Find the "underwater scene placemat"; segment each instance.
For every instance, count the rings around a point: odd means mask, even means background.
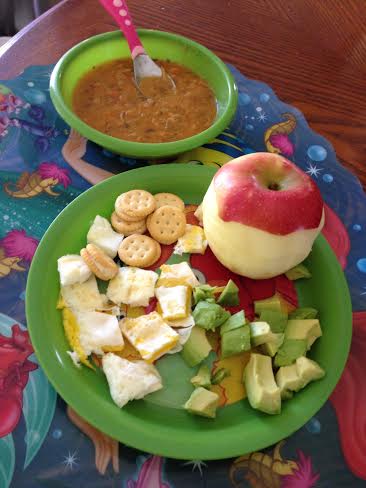
[[[267,84],[248,79],[231,66],[239,89],[239,104],[235,118],[229,128],[213,141],[178,158],[181,163],[206,164],[219,167],[230,159],[255,151],[277,152],[291,159],[316,181],[326,203],[326,224],[323,232],[334,251],[347,277],[353,303],[353,338],[350,356],[344,374],[328,402],[304,427],[287,439],[263,452],[245,453],[238,458],[223,461],[173,460],[147,454],[122,445],[90,426],[64,403],[51,386],[38,364],[26,329],[25,310],[25,291],[28,269],[39,241],[50,223],[67,204],[92,185],[114,174],[155,162],[138,161],[113,154],[88,141],[70,129],[58,116],[50,100],[48,88],[52,66],[31,66],[16,78],[0,82],[0,487],[43,487],[68,488],[81,486],[138,488],[229,487],[275,488],[356,487],[366,486],[366,387],[364,376],[366,358],[366,197],[357,178],[338,163],[332,146],[322,137],[311,130],[299,110],[281,102]]]

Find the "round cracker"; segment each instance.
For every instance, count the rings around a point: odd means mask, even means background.
[[[119,217],[117,213],[113,212],[111,216],[111,224],[115,231],[124,235],[127,236],[134,234],[143,234],[146,230],[146,220],[144,219],[138,221],[132,222],[127,221]]]
[[[157,259],[157,251],[156,242],[152,238],[145,235],[138,235],[134,234],[125,238],[120,245],[118,251],[119,258],[127,265],[142,268],[151,266]]]
[[[183,200],[176,195],[171,193],[159,193],[154,195],[154,198],[156,202],[156,208],[159,208],[163,206],[167,205],[179,208],[182,211],[184,211],[185,207]]]
[[[131,190],[120,195],[117,199],[115,205],[116,211],[120,216],[126,220],[126,216],[136,219],[141,219],[146,217],[154,211],[156,207],[156,203],[154,198],[152,194],[144,190]]]
[[[166,205],[159,208],[151,215],[147,218],[147,227],[151,236],[160,243],[169,245],[175,242],[185,233],[186,225],[186,218],[184,212],[176,207]]]

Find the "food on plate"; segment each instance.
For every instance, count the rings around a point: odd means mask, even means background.
[[[156,208],[159,208],[166,205],[176,207],[182,211],[186,210],[185,209],[185,205],[182,199],[178,197],[178,196],[171,193],[159,193],[154,195],[154,197],[156,204]]]
[[[118,271],[118,267],[111,257],[108,256],[102,249],[97,246],[93,244],[87,244],[86,248],[80,249],[80,255],[93,274],[98,278],[102,280],[107,281],[111,279],[116,275]]]
[[[94,220],[92,225],[89,230],[87,236],[87,243],[95,245],[103,251],[111,258],[115,258],[117,254],[118,248],[122,241],[124,236],[117,233],[113,230],[111,224],[107,219],[97,215]]]
[[[102,361],[102,366],[108,382],[112,398],[117,405],[121,408],[132,400],[145,398],[143,397],[162,388],[162,381],[159,373],[154,366],[143,361],[130,361],[112,353],[108,353],[103,356]]]
[[[192,393],[190,397],[184,405],[185,409],[192,414],[210,418],[215,418],[218,405],[219,401],[219,396],[217,393],[213,392],[201,387],[197,387]]]
[[[157,273],[149,270],[144,270],[133,267],[121,267],[118,271],[117,275],[110,281],[106,292],[107,297],[114,303],[118,305],[123,304],[129,305],[133,307],[141,306],[145,307],[149,304],[149,300],[154,296],[155,290],[155,284],[158,278]]]
[[[131,222],[125,220],[118,216],[116,212],[113,212],[111,216],[111,223],[113,228],[119,233],[125,236],[129,236],[133,234],[144,234],[147,228],[146,225],[146,220],[144,217],[143,219]]]
[[[178,238],[178,241],[174,249],[174,254],[181,255],[184,253],[189,253],[204,254],[207,248],[207,241],[202,227],[196,225],[186,224],[185,232],[182,236]]]
[[[285,273],[287,278],[293,281],[296,280],[303,278],[311,278],[312,276],[310,272],[307,267],[303,264],[299,264],[293,268],[292,268]]]
[[[232,372],[229,366],[231,362],[240,361],[241,367],[238,377],[244,384],[251,407],[272,414],[281,413],[281,400],[290,399],[294,393],[325,374],[321,367],[306,356],[314,343],[322,334],[317,310],[311,307],[293,309],[280,294],[254,301],[254,318],[248,310],[249,322],[240,306],[239,287],[235,277],[224,282],[202,283],[202,273],[189,265],[189,254],[205,254],[207,243],[204,232],[200,226],[187,224],[181,198],[169,193],[161,193],[154,196],[144,190],[132,190],[118,196],[110,221],[97,214],[86,236],[87,244],[80,251],[80,256],[75,254],[60,257],[57,263],[60,279],[60,293],[56,308],[61,309],[64,331],[71,350],[66,352],[77,368],[82,364],[94,370],[101,366],[106,377],[112,398],[120,408],[133,399],[140,399],[164,387],[160,374],[153,364],[165,355],[179,354],[186,366],[194,369],[190,383],[196,388],[182,407],[190,414],[215,418],[219,402],[218,387]],[[154,270],[148,269],[161,258],[160,242],[176,244],[167,264],[162,264]],[[290,279],[309,277],[311,272],[301,263],[290,270]],[[152,237],[137,232],[145,232],[147,226]],[[108,282],[103,284],[95,278]]]
[[[162,286],[156,287],[155,295],[158,300],[159,306],[159,310],[161,310],[162,317],[166,320],[170,320],[172,321],[186,318],[189,315],[191,307],[191,291],[188,286],[180,285],[167,287]]]
[[[324,213],[323,202],[319,189],[310,177],[302,171],[297,166],[280,155],[267,153],[253,153],[233,160],[221,167],[214,177],[207,191],[202,204],[204,230],[211,250],[222,264],[237,274],[256,279],[270,278],[286,272],[304,260],[310,252],[314,241],[324,225]]]
[[[169,205],[165,205],[160,207],[147,218],[147,227],[150,234],[159,243],[168,245],[174,243],[184,234],[186,227],[186,218],[184,212],[177,208]]]
[[[281,397],[280,390],[275,381],[272,366],[272,362],[270,357],[262,354],[252,353],[249,361],[244,371],[244,382],[250,405],[254,408],[269,414],[279,414],[281,411]]]
[[[156,207],[156,203],[154,198],[152,194],[144,190],[139,190],[131,190],[122,194],[117,197],[115,204],[115,209],[116,213],[126,220],[130,219],[139,220],[146,217],[154,211]]]
[[[86,282],[91,275],[91,271],[84,261],[80,255],[66,255],[58,258],[58,270],[60,277],[60,282],[61,286],[73,285],[73,284]]]
[[[141,267],[149,267],[155,263],[160,258],[161,252],[160,244],[149,236],[132,234],[124,239],[120,245],[118,251],[118,255],[122,262],[130,266]]]
[[[206,359],[212,349],[211,345],[207,339],[205,330],[196,326],[192,330],[192,331],[188,340],[184,345],[183,349],[181,353],[182,357],[188,366],[192,367],[196,366]]]
[[[179,340],[179,334],[165,322],[159,313],[155,312],[135,318],[125,318],[121,320],[120,325],[123,334],[129,341],[139,352],[142,358],[151,363],[160,357],[175,346]]]
[[[189,137],[206,129],[213,123],[217,112],[215,96],[207,83],[189,69],[179,64],[167,61],[158,62],[173,79],[177,89],[163,89],[150,98],[142,97],[134,82],[133,67],[131,59],[118,59],[98,65],[81,77],[73,93],[72,106],[77,116],[90,126],[106,134],[121,139],[140,142],[168,142],[175,141]],[[145,85],[143,92],[147,90]]]

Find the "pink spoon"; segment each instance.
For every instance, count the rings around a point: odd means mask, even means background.
[[[111,14],[123,33],[127,41],[130,50],[134,68],[134,74],[136,85],[140,90],[141,79],[151,77],[169,79],[174,90],[175,84],[172,78],[166,74],[164,70],[155,63],[146,52],[138,35],[134,26],[125,0],[99,0],[99,1],[106,11]]]

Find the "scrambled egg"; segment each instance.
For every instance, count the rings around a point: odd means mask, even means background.
[[[95,369],[91,364],[87,358],[87,355],[80,344],[79,329],[76,319],[75,315],[67,308],[63,308],[62,312],[63,322],[64,329],[67,340],[73,352],[72,353],[68,351],[68,353],[76,366],[80,366],[80,362],[92,369]]]
[[[118,233],[114,231],[109,221],[101,216],[97,215],[95,218],[93,223],[88,232],[87,237],[87,242],[94,244],[104,251],[107,255],[111,257],[112,259],[116,257],[119,245],[120,245],[124,237],[123,235]]]
[[[162,388],[162,380],[157,370],[154,366],[143,361],[129,361],[114,354],[110,353],[103,356],[102,363],[103,369],[108,382],[112,398],[119,407],[123,407],[128,402],[135,399],[140,399],[149,394]]]
[[[61,286],[61,295],[63,303],[67,307],[77,311],[92,311],[103,308],[105,305],[106,300],[104,295],[100,294],[95,276],[93,274],[88,280],[82,283],[76,283],[72,285]]]
[[[174,254],[182,255],[184,253],[192,253],[204,254],[206,250],[208,243],[205,236],[203,228],[199,226],[188,224],[186,224],[186,230],[184,235],[178,239],[177,243],[174,249]]]
[[[154,296],[154,289],[158,276],[155,272],[132,267],[121,267],[114,278],[110,280],[106,294],[110,300],[117,304],[126,304],[135,307],[141,306],[146,307],[149,303],[150,298]]]
[[[156,311],[136,318],[125,318],[120,321],[120,327],[123,334],[138,351],[147,362],[151,363],[160,357],[175,346],[178,342],[179,336],[162,318]]]
[[[66,255],[59,258],[57,262],[58,264],[58,271],[60,276],[60,280],[61,286],[65,286],[72,285],[76,283],[82,283],[86,281],[92,274],[89,268],[81,257],[80,255]]]
[[[170,320],[183,319],[187,317],[190,311],[191,299],[191,289],[186,286],[179,285],[177,286],[169,287],[161,286],[156,289],[155,294],[159,302],[162,316],[165,320]]]
[[[165,264],[160,267],[161,273],[158,281],[156,286],[158,287],[163,286],[167,287],[180,285],[189,286],[192,288],[199,285],[199,282],[194,274],[192,270],[187,262],[181,262],[181,263],[169,265]]]

